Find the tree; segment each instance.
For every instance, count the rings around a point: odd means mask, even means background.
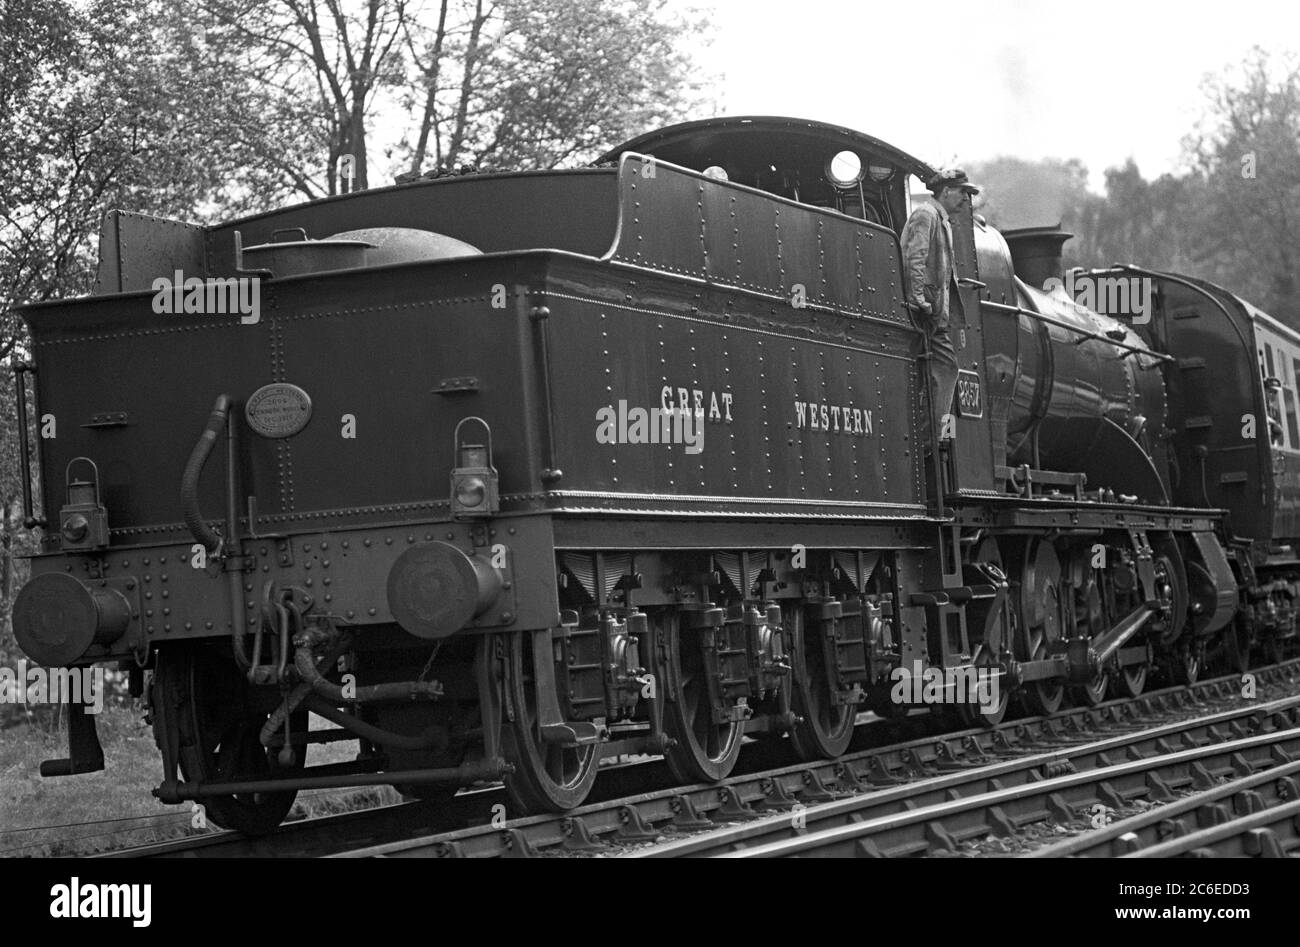
[[[1207,80],[1204,88],[1210,108],[1205,118],[1184,143],[1189,162],[1206,183],[1201,199],[1200,253],[1209,277],[1234,289],[1293,326],[1300,327],[1300,301],[1296,297],[1300,275],[1300,145],[1300,59],[1293,55],[1274,59],[1257,46],[1240,66]]]
[[[217,208],[233,213],[286,192],[276,184],[278,168],[262,158],[291,150],[273,141],[287,131],[258,121],[266,95],[230,69],[229,62],[200,54],[208,35],[172,0],[92,0],[25,0],[4,5],[0,20],[0,179],[6,183],[0,197],[0,358],[29,356],[24,328],[14,305],[86,293],[92,288],[96,257],[95,239],[105,211],[118,207],[165,216],[203,220]],[[21,550],[28,536],[18,531],[21,482],[17,459],[13,375],[7,371],[0,394],[0,612],[8,625],[8,595],[16,585],[13,553]]]
[[[265,99],[223,63],[195,53],[205,39],[170,0],[98,0],[83,9],[65,0],[30,0],[20,13],[7,7],[0,55],[17,65],[0,79],[0,178],[6,182],[0,232],[0,357],[12,351],[23,334],[10,309],[15,301],[36,301],[88,291],[93,276],[94,242],[104,211],[117,207],[166,216],[202,218],[220,206],[225,213],[242,210],[275,195],[274,167],[267,169],[258,156],[278,151],[278,133],[257,122]]]
[[[659,0],[439,0],[435,21],[425,27],[409,22],[407,38],[421,93],[405,101],[416,123],[401,147],[411,173],[418,173],[427,160],[447,168],[463,164],[496,169],[549,168],[591,160],[606,149],[647,128],[675,122],[704,107],[701,76],[687,49],[687,38],[707,33],[703,19],[695,11],[674,12]]]
[[[231,63],[251,86],[269,91],[272,105],[290,126],[304,130],[311,149],[291,151],[280,164],[283,180],[308,199],[340,192],[338,159],[351,157],[355,188],[370,187],[375,174],[374,131],[394,132],[397,157],[409,174],[418,174],[426,163],[450,167],[466,164],[505,170],[552,167],[586,161],[635,132],[682,118],[704,102],[699,71],[686,46],[706,34],[704,19],[693,11],[672,11],[664,0],[370,0],[203,0],[204,17],[221,27],[219,40],[208,40],[208,55]]]
[[[1129,159],[1124,166],[1106,170],[1106,197],[1089,195],[1078,221],[1078,238],[1071,248],[1080,265],[1097,268],[1117,263],[1134,263],[1148,268],[1196,274],[1200,265],[1197,231],[1200,225],[1197,208],[1201,183],[1196,175],[1164,175],[1152,183],[1146,180],[1133,160]]]
[[[1300,93],[1300,56],[1285,56],[1274,59],[1258,47],[1240,64],[1204,82],[1206,114],[1183,142],[1187,172],[1147,181],[1132,160],[1107,170],[1105,196],[1087,194],[1079,162],[1024,162],[1004,157],[974,168],[980,181],[990,184],[988,202],[983,211],[998,226],[1062,223],[1077,236],[1065,249],[1065,264],[1090,267],[1125,262],[1202,277],[1221,284],[1300,329]]]
[[[385,89],[402,85],[405,79],[400,41],[408,22],[407,0],[204,0],[204,15],[222,27],[224,41],[214,55],[229,59],[246,82],[272,92],[273,112],[291,127],[303,129],[313,150],[289,152],[292,160],[279,163],[285,181],[306,199],[339,193],[343,177],[354,190],[369,187],[370,172],[367,126],[378,95]],[[352,167],[340,175],[340,159],[348,157]]]
[[[422,20],[410,8],[420,0],[198,0],[140,0],[11,0],[0,5],[0,342],[0,356],[29,357],[24,328],[13,306],[89,292],[95,274],[96,236],[105,211],[116,208],[203,222],[339,192],[338,158],[352,155],[355,187],[368,187],[372,175],[370,142],[378,121],[400,131],[407,119],[417,143],[403,161],[432,142],[436,159],[522,167],[582,160],[636,130],[680,115],[699,86],[682,42],[699,24],[653,0],[574,1],[425,0]],[[0,383],[0,649],[4,653],[9,594],[17,585],[13,553],[28,539],[18,529],[19,476],[12,374],[6,372]]]

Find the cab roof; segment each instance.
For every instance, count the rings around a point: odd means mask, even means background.
[[[736,116],[713,118],[678,124],[640,135],[612,149],[601,157],[598,162],[614,161],[626,151],[653,155],[657,158],[697,170],[717,164],[731,172],[731,167],[757,166],[760,162],[807,153],[810,149],[825,150],[829,156],[844,149],[858,151],[863,158],[874,158],[927,180],[936,170],[919,159],[879,139],[843,126],[810,120],[778,116]]]
[[[934,173],[933,167],[884,141],[846,127],[811,120],[774,116],[740,116],[714,118],[680,124],[645,133],[605,153],[596,164],[612,162],[631,152],[700,172],[716,166],[722,168],[730,181],[812,206],[836,209],[880,223],[899,233],[909,210],[909,175],[916,175],[926,182]],[[858,185],[836,186],[830,178],[831,159],[847,151],[858,157]],[[856,191],[862,199],[861,211],[846,210],[845,195]]]

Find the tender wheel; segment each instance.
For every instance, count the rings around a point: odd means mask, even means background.
[[[258,735],[280,697],[274,691],[254,689],[239,671],[231,657],[218,648],[203,646],[180,646],[160,650],[154,675],[153,700],[155,738],[161,749],[174,737],[178,743],[180,771],[187,782],[226,782],[238,780],[262,780],[301,771],[305,763],[306,744],[295,744],[293,764],[282,766],[278,759],[279,750],[263,747]],[[290,811],[298,791],[292,790],[250,793],[201,799],[207,817],[218,826],[252,835],[266,834],[276,828]],[[292,718],[293,731],[306,732],[307,712],[298,712]]]
[[[1061,639],[1061,566],[1053,545],[1047,540],[1035,538],[1029,544],[1022,569],[1019,593],[1020,629],[1016,639],[1016,656],[1019,661],[1043,660],[1051,655],[1051,646]],[[1029,714],[1050,715],[1060,709],[1066,688],[1061,680],[1028,681],[1020,692],[1021,700]]]
[[[834,646],[815,625],[811,627],[805,621],[802,606],[783,606],[783,625],[793,658],[792,677],[792,711],[803,719],[791,732],[791,742],[801,759],[809,760],[838,757],[846,751],[852,739],[858,704],[836,704],[834,698],[827,649]]]
[[[504,777],[503,781],[511,802],[522,812],[564,811],[582,805],[596,779],[600,756],[598,744],[573,746],[542,742],[538,718],[536,688],[534,683],[532,634],[525,632],[505,635],[504,690],[508,705],[514,708],[514,719],[503,722],[502,744],[504,755],[515,767],[515,772]]]
[[[684,782],[721,780],[731,773],[739,756],[743,734],[743,721],[733,720],[718,723],[714,718],[708,684],[703,631],[681,631],[678,612],[672,608],[659,610],[651,617],[657,638],[662,635],[664,655],[655,647],[659,678],[665,691],[664,726],[666,735],[677,742],[665,751],[665,759],[674,777]]]

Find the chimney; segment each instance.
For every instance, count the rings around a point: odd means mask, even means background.
[[[1028,285],[1042,289],[1049,278],[1063,279],[1062,260],[1062,246],[1075,235],[1064,231],[1059,224],[1053,226],[1022,228],[1003,232],[1011,253],[1015,274]]]

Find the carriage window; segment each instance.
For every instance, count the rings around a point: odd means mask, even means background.
[[[1295,448],[1300,448],[1300,425],[1297,418],[1296,394],[1292,388],[1288,387],[1284,392],[1286,412],[1290,439],[1290,447]]]
[[[1297,412],[1297,402],[1296,389],[1300,381],[1300,359],[1292,359],[1293,374],[1289,374],[1289,383],[1285,391],[1286,408],[1288,425],[1291,439],[1291,446],[1296,449],[1300,449],[1300,417]]]
[[[1264,360],[1264,383],[1265,405],[1268,417],[1270,444],[1275,447],[1285,446],[1285,433],[1283,425],[1281,391],[1283,384],[1277,374],[1273,345],[1266,343],[1263,350]]]

